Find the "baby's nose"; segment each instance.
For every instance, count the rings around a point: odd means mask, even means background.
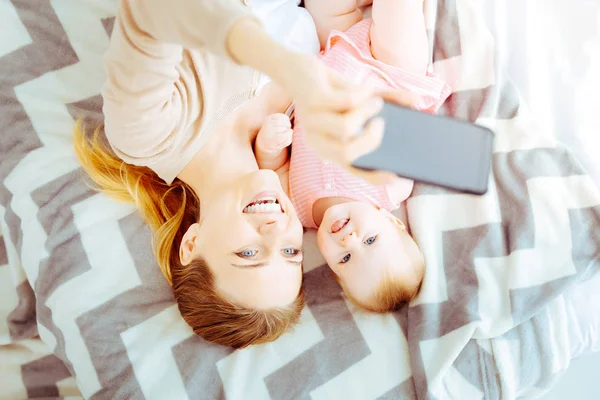
[[[342,246],[344,246],[346,247],[351,245],[357,238],[357,234],[354,232],[350,232],[348,235],[344,236],[340,239],[341,241]]]

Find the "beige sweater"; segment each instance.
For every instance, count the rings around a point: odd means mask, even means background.
[[[226,37],[231,26],[240,17],[252,15],[240,0],[120,0],[118,13],[105,63],[107,79],[103,92],[106,134],[115,153],[127,163],[149,167],[170,184],[208,140],[211,133],[232,110],[255,95],[261,75],[251,68],[240,66],[231,61],[226,49]]]

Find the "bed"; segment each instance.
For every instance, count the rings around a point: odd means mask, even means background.
[[[239,351],[206,343],[192,333],[179,314],[168,287],[152,257],[149,230],[131,207],[118,204],[90,190],[78,166],[69,142],[75,118],[85,116],[89,124],[101,124],[101,57],[112,29],[115,1],[56,0],[35,2],[15,0],[0,2],[0,290],[0,381],[3,387],[0,398],[80,397],[100,399],[183,399],[187,398],[270,399],[324,398],[453,399],[537,398],[547,392],[569,367],[571,359],[600,350],[600,263],[600,166],[590,151],[598,139],[590,135],[600,127],[593,108],[599,59],[598,48],[599,5],[591,1],[576,5],[560,2],[494,2],[484,5],[468,0],[427,1],[427,17],[432,47],[432,68],[450,82],[455,90],[442,112],[488,126],[496,132],[494,167],[487,196],[473,197],[419,184],[401,213],[424,252],[428,266],[422,292],[412,304],[390,315],[374,315],[357,310],[343,295],[316,252],[314,232],[306,233],[305,282],[308,302],[297,328],[277,341]],[[557,37],[550,53],[534,45],[544,29],[562,22],[567,9],[583,25],[580,52]],[[547,54],[563,54],[570,54],[557,70],[547,69]],[[508,26],[516,21],[528,21],[539,21],[520,30]],[[539,91],[561,78],[552,91]]]

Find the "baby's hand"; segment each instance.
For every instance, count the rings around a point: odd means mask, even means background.
[[[394,174],[388,173],[384,171],[378,171],[382,173],[379,177],[381,180],[381,184],[385,185],[387,189],[390,199],[394,205],[399,206],[401,202],[407,199],[410,195],[412,191],[413,187],[413,181],[405,178],[400,177]]]
[[[291,128],[291,123],[289,117],[286,115],[281,113],[277,113],[268,116],[258,134],[256,140],[256,146],[260,151],[268,153],[277,152],[289,146],[292,142],[293,131]]]

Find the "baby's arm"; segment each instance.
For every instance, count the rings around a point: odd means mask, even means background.
[[[362,20],[362,12],[358,6],[363,3],[368,3],[368,1],[362,0],[304,0],[305,7],[311,15],[315,23],[321,47],[323,49],[332,30],[345,31]]]
[[[374,0],[372,12],[373,23],[370,33],[372,54],[375,58],[383,63],[424,75],[427,73],[429,46],[426,31],[423,7],[423,0]]]
[[[391,172],[385,171],[377,171],[372,177],[372,182],[380,186],[381,189],[395,207],[396,209],[405,200],[409,197],[412,191],[414,182],[412,180],[400,177]]]
[[[392,203],[397,207],[410,196],[413,188],[413,181],[411,180],[399,177],[396,177],[397,179],[387,184],[386,187],[389,196]]]
[[[267,117],[256,138],[254,146],[254,151],[259,169],[269,169],[277,171],[289,163],[289,147],[292,141],[293,132],[291,128],[291,123],[289,118],[286,114],[277,113]]]

